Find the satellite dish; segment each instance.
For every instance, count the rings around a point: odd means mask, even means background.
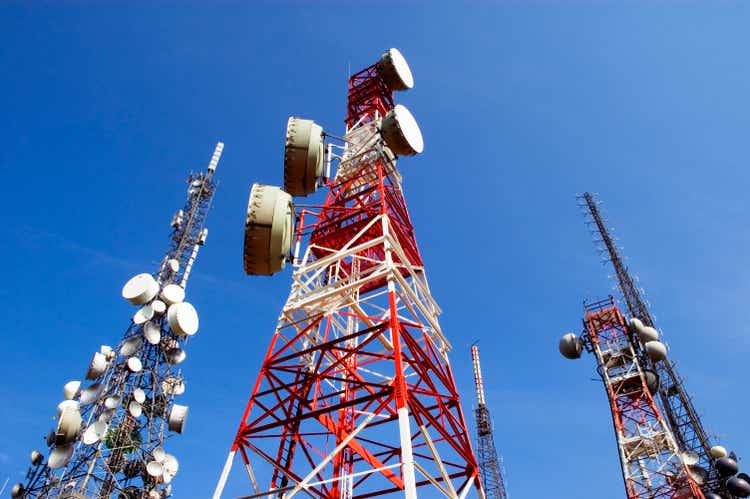
[[[249,198],[246,219],[244,243],[244,270],[249,275],[271,275],[283,269],[291,246],[294,228],[292,197],[278,187],[255,183],[252,187]]]
[[[680,457],[682,462],[685,466],[689,466],[697,464],[699,462],[699,458],[698,454],[692,451],[687,450],[680,453]]]
[[[629,327],[632,331],[636,332],[644,327],[644,325],[641,320],[636,317],[632,317],[628,322]]]
[[[656,341],[659,339],[659,335],[658,331],[654,328],[649,326],[645,326],[637,330],[640,339],[644,343],[652,341]]]
[[[128,281],[124,286],[122,290],[122,296],[133,305],[142,305],[152,300],[157,294],[159,290],[159,285],[150,273],[143,273],[135,276]]]
[[[115,409],[120,405],[121,401],[121,397],[118,395],[112,395],[114,396],[110,396],[105,399],[104,406],[108,409]]]
[[[194,307],[189,302],[181,302],[170,305],[167,314],[168,321],[171,329],[175,334],[191,336],[197,332],[199,325],[199,320],[198,315]]]
[[[312,120],[290,117],[287,124],[284,160],[284,190],[293,196],[307,196],[315,191],[318,179],[322,176],[325,157],[324,152],[323,129]]]
[[[167,454],[163,448],[159,446],[156,446],[152,451],[152,455],[154,460],[160,463],[164,462]]]
[[[86,375],[86,379],[94,380],[100,377],[106,370],[108,366],[108,362],[106,357],[103,353],[96,352],[93,356],[91,361]]]
[[[108,361],[116,357],[116,355],[112,347],[108,345],[101,345],[100,348],[100,353],[106,357]]]
[[[84,389],[81,393],[80,400],[80,404],[84,406],[96,402],[102,394],[104,387],[101,383],[95,383]]]
[[[717,459],[719,458],[726,457],[728,454],[726,448],[720,445],[716,445],[716,446],[711,447],[710,452],[711,456]]]
[[[167,284],[162,290],[160,296],[163,301],[166,305],[170,305],[182,302],[185,297],[185,290],[180,286],[176,284]]]
[[[165,303],[163,301],[159,300],[154,300],[150,305],[155,315],[160,315],[162,314],[166,311],[167,307]]]
[[[662,343],[658,341],[650,341],[645,343],[644,347],[647,354],[652,361],[657,362],[665,359],[667,355],[667,351],[666,346]]]
[[[648,369],[644,369],[644,373],[646,384],[649,390],[652,394],[656,394],[660,387],[660,381],[658,375],[653,371]]]
[[[134,336],[124,341],[120,349],[120,354],[126,357],[130,357],[138,351],[142,344],[141,338],[137,336]]]
[[[174,273],[178,272],[180,267],[180,261],[176,259],[172,258],[167,261],[170,270]]]
[[[111,422],[114,417],[116,413],[116,409],[105,409],[100,415],[97,421],[101,421],[107,423],[107,424]]]
[[[171,482],[171,481],[177,473],[179,469],[179,464],[177,458],[171,454],[167,454],[163,463],[162,464],[164,472],[164,482],[167,483]]]
[[[155,323],[151,322],[147,322],[143,328],[143,334],[146,340],[149,344],[154,345],[158,344],[161,338],[161,329],[159,325]]]
[[[91,425],[84,431],[82,440],[84,444],[88,445],[92,445],[101,440],[105,435],[107,431],[107,423],[103,421],[97,421]]]
[[[143,412],[143,408],[141,404],[135,400],[130,402],[128,406],[128,410],[131,415],[132,416],[136,418],[141,416]]]
[[[47,433],[46,442],[47,446],[50,447],[55,444],[55,439],[56,435],[55,434],[55,430],[50,430],[48,434]]]
[[[43,463],[44,457],[42,453],[37,450],[33,450],[30,455],[30,460],[32,465],[34,466],[38,466]]]
[[[61,417],[62,413],[68,410],[74,410],[78,411],[80,406],[79,402],[72,400],[64,400],[58,404],[57,409],[57,417]]]
[[[405,106],[398,104],[386,114],[381,123],[380,130],[386,145],[397,155],[413,155],[421,153],[424,148],[423,138],[419,127],[415,119],[409,110]]]
[[[163,473],[163,469],[162,464],[156,461],[152,461],[147,464],[146,469],[148,475],[156,479],[160,479]]]
[[[77,381],[70,381],[64,385],[63,390],[63,394],[65,399],[70,400],[74,399],[76,397],[80,394],[80,390],[81,382],[76,380]]]
[[[188,406],[178,405],[180,404],[174,404],[169,414],[168,421],[168,429],[175,432],[180,434],[183,432],[188,412]]]
[[[49,468],[53,469],[57,469],[61,467],[65,466],[69,463],[71,458],[73,454],[74,449],[72,444],[68,443],[69,444],[60,445],[56,446],[52,451],[50,455],[48,460],[48,464]]]
[[[728,457],[723,457],[716,460],[715,467],[718,472],[720,476],[725,477],[733,476],[738,472],[739,468],[735,460]]]
[[[69,408],[64,410],[59,418],[56,433],[56,444],[60,445],[72,442],[76,437],[82,426],[82,419],[78,409]]]
[[[133,399],[137,402],[141,404],[145,402],[146,396],[145,392],[143,389],[139,388],[135,388],[132,393]]]
[[[177,365],[182,363],[186,359],[186,354],[184,350],[180,348],[174,348],[165,352],[165,356],[168,363],[173,365]]]
[[[138,325],[145,323],[147,321],[152,319],[154,315],[154,311],[150,305],[146,304],[137,311],[134,315],[132,319],[135,324]]]
[[[559,340],[559,351],[565,358],[572,359],[576,359],[580,358],[583,349],[583,345],[581,341],[575,333],[567,333]]]
[[[414,80],[412,73],[408,64],[404,57],[398,49],[394,48],[390,48],[383,53],[380,60],[377,64],[378,71],[390,90],[395,91],[407,90],[413,88]]]
[[[23,497],[25,490],[25,486],[21,483],[17,483],[12,487],[11,492],[11,498],[15,499],[19,499]]]
[[[135,356],[131,357],[127,360],[127,369],[133,373],[137,373],[141,371],[143,366],[141,361],[138,357]]]
[[[743,479],[738,476],[729,478],[726,485],[728,490],[733,496],[743,498],[750,496],[750,483]]]

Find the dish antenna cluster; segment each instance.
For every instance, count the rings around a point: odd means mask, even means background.
[[[249,480],[249,497],[292,497],[299,494],[328,499],[388,494],[415,498],[417,488],[423,487],[452,498],[465,497],[474,487],[481,493],[481,480],[448,359],[450,345],[438,322],[439,308],[431,294],[402,189],[397,158],[421,153],[425,144],[415,118],[404,106],[394,103],[393,92],[413,88],[414,77],[398,49],[387,49],[376,63],[350,76],[345,134],[336,138],[310,119],[289,118],[285,137],[283,187],[254,184],[249,195],[244,238],[244,270],[250,275],[272,275],[291,263],[294,269],[291,292],[282,312],[214,493],[214,499],[221,497],[238,452]],[[322,205],[293,206],[294,197],[309,196],[323,187],[327,191]]]
[[[171,495],[171,482],[179,470],[179,459],[168,452],[168,436],[183,433],[189,408],[177,402],[185,390],[185,383],[179,366],[186,358],[185,344],[198,331],[199,321],[195,308],[185,300],[185,288],[199,249],[206,242],[207,230],[204,225],[216,186],[213,176],[223,149],[223,143],[218,143],[206,171],[188,176],[187,204],[173,216],[170,245],[156,274],[141,273],[128,280],[122,289],[122,297],[136,308],[130,324],[117,347],[103,345],[93,354],[85,374],[85,381],[70,381],[63,386],[63,399],[57,407],[57,420],[46,439],[48,451],[32,450],[31,463],[25,483],[16,484],[10,493],[13,498],[74,498],[163,499]]]
[[[598,245],[598,250],[613,267],[623,302],[626,306],[631,318],[626,323],[612,300],[596,303],[587,307],[584,333],[580,337],[574,333],[566,334],[560,341],[559,347],[562,355],[570,359],[579,358],[584,348],[596,354],[600,373],[607,387],[612,407],[628,497],[654,497],[652,491],[635,487],[639,470],[628,470],[628,450],[621,441],[628,433],[617,425],[618,418],[627,418],[624,412],[634,410],[635,402],[628,409],[617,401],[647,401],[658,422],[658,426],[666,437],[662,444],[666,445],[663,456],[671,456],[673,473],[685,472],[688,482],[670,475],[660,477],[671,483],[691,484],[689,497],[715,499],[750,496],[750,476],[739,471],[734,454],[728,454],[725,448],[711,443],[681,377],[677,373],[644,299],[624,263],[602,216],[599,204],[594,195],[586,193],[579,198],[589,227]],[[618,317],[606,330],[597,327],[600,321],[592,321],[597,315]],[[655,456],[638,457],[638,467]],[[639,428],[640,435],[646,434],[645,430]],[[652,480],[646,482],[655,487]]]

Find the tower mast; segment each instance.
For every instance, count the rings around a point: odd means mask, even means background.
[[[186,357],[184,346],[198,330],[198,317],[192,305],[184,300],[186,286],[200,247],[205,244],[207,236],[205,222],[216,187],[213,176],[223,149],[221,141],[217,146],[205,171],[187,176],[187,198],[184,206],[173,216],[168,248],[156,273],[141,273],[127,282],[122,291],[123,297],[138,308],[116,349],[104,344],[94,355],[85,376],[91,383],[82,389],[80,380],[68,382],[63,389],[64,400],[59,404],[57,425],[46,438],[51,451],[47,458],[39,451],[32,452],[26,483],[14,485],[12,498],[142,499],[163,499],[171,495],[171,481],[179,469],[178,459],[167,452],[167,438],[183,431],[189,407],[176,403],[176,398],[186,390],[180,366]]]
[[[425,497],[464,498],[475,487],[481,495],[479,472],[448,357],[451,346],[438,321],[440,310],[430,291],[403,191],[398,157],[421,153],[422,137],[415,119],[404,106],[395,104],[393,92],[413,87],[412,72],[398,49],[388,49],[377,62],[350,76],[345,135],[342,140],[324,133],[313,121],[290,117],[287,129],[283,189],[257,184],[251,189],[245,236],[245,270],[250,274],[271,274],[282,269],[289,255],[294,267],[291,290],[247,404],[213,497],[221,497],[237,453],[241,458],[249,479],[251,497],[271,496],[288,499],[301,492],[320,499],[355,499],[387,494],[415,499],[418,489],[425,489]],[[300,209],[293,233],[291,196],[310,195],[322,183],[327,191],[323,205]],[[335,176],[329,173],[334,162]]]
[[[696,465],[703,471],[696,476],[704,492],[720,493],[727,494],[725,484],[720,478],[714,465],[716,455],[712,455],[710,441],[696,410],[673,363],[666,356],[657,360],[651,360],[643,351],[641,342],[636,341],[634,348],[644,366],[655,374],[654,388],[659,400],[666,422],[669,426],[680,450],[689,457],[689,461],[697,460]],[[657,334],[653,318],[648,308],[623,261],[615,244],[606,226],[606,221],[601,214],[599,201],[591,193],[587,192],[578,198],[586,217],[586,223],[590,227],[601,252],[606,255],[605,260],[611,263],[615,273],[620,294],[631,316],[637,320],[640,327],[650,328]]]
[[[501,460],[495,446],[492,425],[489,410],[486,405],[483,379],[481,369],[478,345],[473,345],[471,349],[478,408],[475,411],[477,434],[477,457],[486,499],[507,499],[504,477],[502,471]]]

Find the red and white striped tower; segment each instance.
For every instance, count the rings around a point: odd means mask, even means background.
[[[440,309],[431,294],[402,191],[402,180],[397,167],[397,156],[420,153],[423,147],[418,125],[406,108],[394,104],[393,91],[409,89],[414,83],[407,63],[396,49],[389,49],[378,62],[350,77],[346,132],[340,144],[327,144],[326,169],[329,173],[332,161],[337,167],[335,177],[326,172],[319,181],[329,190],[322,206],[297,210],[292,285],[213,497],[220,498],[235,457],[239,452],[253,488],[250,497],[270,496],[289,498],[302,491],[308,496],[332,499],[398,494],[413,499],[421,487],[432,489],[426,497],[464,498],[474,487],[483,497],[476,461],[448,358],[451,347],[438,322]],[[252,190],[247,224],[245,261],[247,273],[270,273],[283,267],[288,236],[277,236],[289,223],[278,221],[290,204],[284,191],[256,184]],[[302,196],[314,191],[315,177],[321,174],[324,147],[316,124],[292,117],[288,126],[285,162],[285,191]],[[259,463],[271,472],[266,482],[255,476]]]
[[[597,370],[602,377],[610,404],[626,492],[627,499],[651,499],[668,498],[673,499],[704,498],[688,467],[671,431],[652,396],[653,373],[644,369],[634,344],[637,340],[634,333],[629,331],[621,313],[611,297],[609,299],[587,304],[584,317],[584,330],[581,340],[572,333],[564,336],[560,344],[561,353],[569,358],[577,358],[584,346],[596,356]]]

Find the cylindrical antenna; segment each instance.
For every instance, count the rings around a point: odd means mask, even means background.
[[[480,363],[479,350],[477,345],[473,345],[471,348],[475,382],[478,404],[481,405],[485,405],[485,398],[483,382]]]

